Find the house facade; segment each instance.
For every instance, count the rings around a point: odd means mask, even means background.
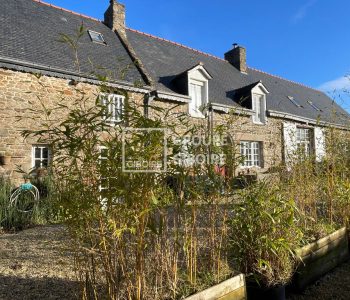
[[[184,113],[193,124],[209,122],[214,125],[225,124],[232,113],[237,117],[231,132],[243,158],[241,170],[252,169],[259,173],[264,173],[274,166],[288,161],[296,148],[300,147],[310,154],[315,154],[317,160],[321,160],[325,153],[325,128],[332,124],[342,127],[348,114],[323,93],[309,87],[265,73],[247,66],[246,48],[235,45],[219,58],[188,47],[125,27],[125,6],[112,0],[102,22],[37,0],[5,0],[0,3],[0,28],[0,102],[3,108],[0,114],[0,156],[11,157],[10,161],[4,159],[0,168],[0,174],[19,180],[21,175],[14,172],[19,165],[25,172],[48,165],[52,156],[49,146],[32,139],[23,139],[21,132],[27,129],[36,129],[38,115],[33,113],[60,103],[70,106],[83,96],[76,90],[84,91],[84,97],[91,98],[91,106],[100,94],[101,76],[106,78],[110,92],[103,96],[112,116],[108,121],[113,124],[118,122],[124,106],[125,95],[118,91],[124,91],[128,99],[141,107],[145,104],[154,104],[166,108],[174,107],[178,112]],[[57,121],[64,117],[57,112]],[[148,116],[152,118],[152,111],[147,111]]]

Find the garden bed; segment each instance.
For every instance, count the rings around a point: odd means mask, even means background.
[[[239,274],[219,284],[205,290],[189,297],[184,300],[219,300],[217,299],[224,300],[241,300],[246,299],[245,279],[243,274]]]
[[[345,227],[317,241],[307,245],[297,250],[296,254],[301,258],[301,262],[293,279],[292,285],[292,289],[300,291],[304,290],[307,286],[321,277],[348,259],[349,259],[349,247],[347,230]]]

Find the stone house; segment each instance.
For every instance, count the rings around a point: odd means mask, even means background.
[[[0,4],[0,102],[3,108],[0,113],[0,153],[3,157],[10,156],[12,161],[3,161],[0,172],[16,178],[14,170],[18,164],[25,170],[46,166],[49,162],[52,154],[48,146],[33,140],[23,140],[21,130],[38,127],[34,119],[27,118],[25,122],[19,120],[29,116],[38,105],[38,97],[49,106],[61,101],[72,103],[81,96],[76,91],[76,84],[94,102],[99,93],[99,79],[95,71],[108,77],[108,86],[113,89],[126,91],[129,99],[140,105],[154,103],[164,107],[177,106],[177,110],[186,113],[191,122],[198,123],[209,120],[212,124],[222,124],[231,110],[238,117],[233,135],[243,157],[242,169],[254,169],[261,174],[278,163],[287,162],[290,154],[298,147],[309,154],[314,153],[317,160],[321,160],[325,152],[325,128],[331,124],[344,125],[343,120],[349,115],[322,92],[288,80],[248,67],[245,48],[236,44],[224,54],[224,58],[216,57],[179,44],[125,27],[125,6],[112,0],[105,14],[105,19],[101,21],[85,16],[36,0],[2,0]],[[107,96],[112,116],[109,121],[117,124],[124,104],[124,97],[116,92]],[[73,38],[81,33],[79,40]]]

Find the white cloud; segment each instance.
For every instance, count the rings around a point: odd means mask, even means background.
[[[348,76],[344,76],[339,78],[323,83],[317,88],[321,90],[321,91],[328,92],[339,91],[350,90],[350,77]]]
[[[314,5],[315,5],[318,0],[308,0],[305,4],[300,7],[297,12],[293,15],[291,19],[293,23],[297,23],[299,21],[305,18],[309,9]]]

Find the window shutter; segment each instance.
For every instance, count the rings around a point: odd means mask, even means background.
[[[326,153],[326,149],[325,136],[324,129],[319,127],[315,127],[314,130],[314,140],[316,161],[319,162],[324,158]]]
[[[283,123],[283,129],[284,149],[285,161],[286,165],[290,164],[291,162],[295,156],[297,149],[297,136],[296,138],[297,133],[297,129],[296,125],[297,124],[287,122]]]

